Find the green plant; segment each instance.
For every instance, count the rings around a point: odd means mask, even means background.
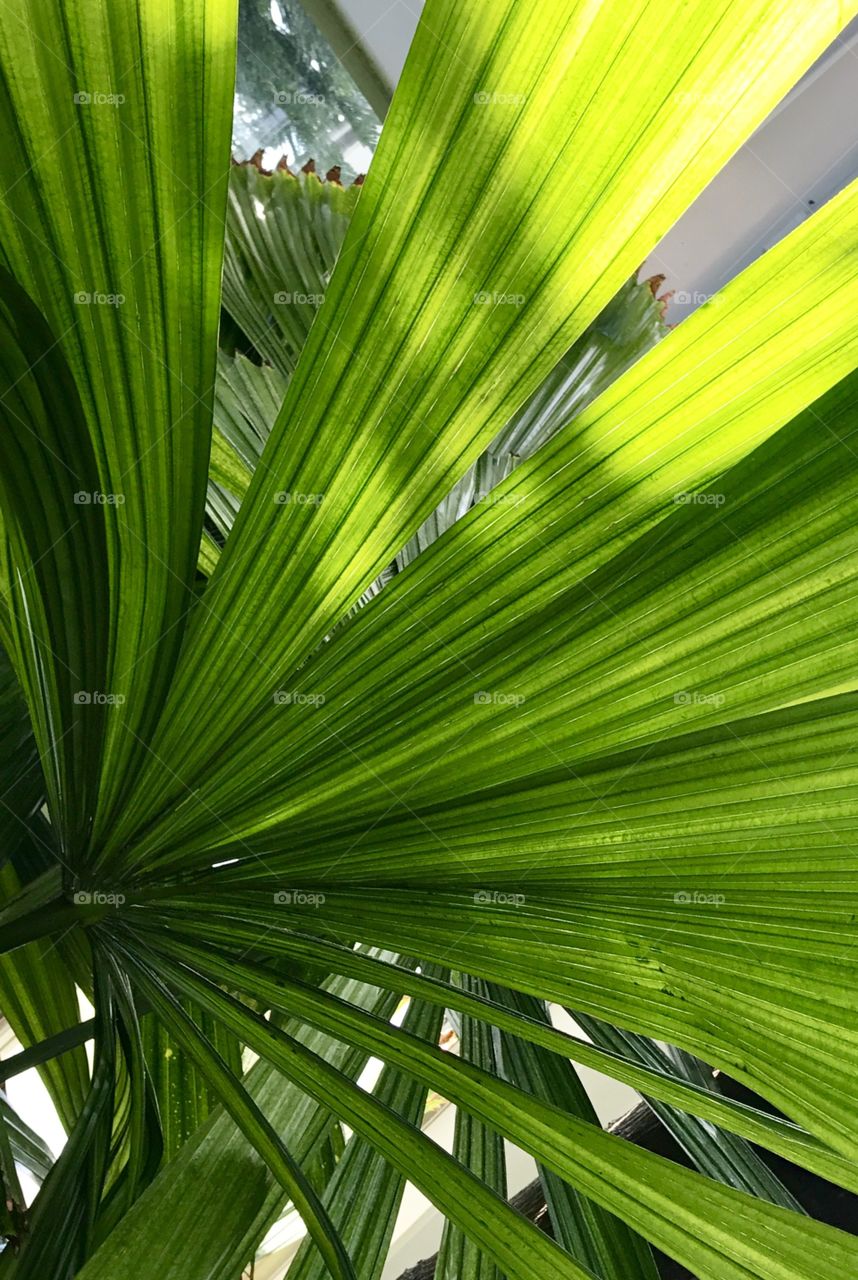
[[[545,3],[539,17],[515,0],[429,0],[364,190],[354,204],[341,252],[307,336],[262,300],[278,341],[261,353],[248,279],[223,297],[253,356],[293,361],[268,370],[217,349],[236,13],[227,0],[142,0],[106,10],[88,0],[15,0],[0,20],[2,158],[0,474],[4,555],[2,780],[6,845],[0,998],[26,1048],[8,1072],[39,1063],[70,1137],[24,1220],[10,1152],[45,1170],[34,1135],[0,1111],[10,1278],[236,1277],[286,1198],[304,1215],[310,1235],[296,1274],[377,1277],[405,1177],[420,1186],[448,1217],[439,1275],[652,1279],[651,1242],[705,1280],[801,1280],[856,1271],[855,1239],[803,1216],[747,1144],[769,1149],[854,1192],[856,1019],[854,572],[857,191],[846,190],[596,395],[573,403],[522,462],[496,443],[535,404],[655,242],[850,17],[806,3]],[[653,1099],[704,1173],[692,1172],[601,1131],[569,1061],[603,1069]],[[505,1204],[499,1135],[531,1152],[540,1166],[558,1240],[549,1240]],[[444,1154],[417,1127],[428,1087],[459,1106],[455,1155]],[[771,1115],[715,1092],[700,1060],[736,1078],[784,1113]],[[445,500],[468,473],[482,501],[450,525]],[[592,1044],[552,1028],[545,1001],[574,1009]],[[461,1057],[436,1048],[444,1008],[461,1018]],[[355,1083],[370,1055],[387,1064],[374,1094]],[[93,1022],[78,1023],[75,984],[93,999]],[[275,423],[245,411],[275,401],[289,379]],[[403,1028],[390,1021],[402,995],[411,997]],[[241,1076],[243,1047],[261,1058]]]

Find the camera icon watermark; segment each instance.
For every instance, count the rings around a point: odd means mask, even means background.
[[[77,491],[73,496],[74,505],[85,506],[93,505],[100,506],[122,506],[126,500],[124,493],[105,493],[98,491]]]
[[[488,889],[481,889],[474,892],[473,900],[476,905],[487,905],[520,907],[525,904],[526,898],[524,894]]]
[[[125,95],[112,93],[79,91],[73,94],[73,101],[75,105],[120,106],[125,103],[126,99]]]
[[[726,896],[719,893],[704,893],[697,891],[679,891],[673,894],[673,901],[678,905],[712,906],[717,908],[725,904]]]
[[[274,905],[283,905],[297,907],[317,909],[326,901],[324,893],[296,889],[294,890],[280,890],[273,894]]]
[[[309,293],[285,291],[281,291],[274,294],[273,298],[275,305],[281,306],[285,305],[312,306],[317,308],[321,306],[325,298],[325,293]]]
[[[500,305],[521,306],[526,302],[525,295],[518,293],[494,291],[480,291],[474,294],[473,301],[475,305],[491,305],[496,306]]]
[[[73,696],[73,704],[78,705],[109,705],[122,706],[126,701],[126,695],[106,693],[98,691],[77,690]]]
[[[294,690],[276,690],[272,699],[276,705],[285,705],[306,706],[316,708],[323,706],[326,700],[325,695],[319,692],[305,692]]]
[[[278,92],[275,96],[275,101],[281,105],[324,105],[326,101],[325,95],[298,90],[296,91],[284,91]]]
[[[474,705],[522,706],[526,700],[524,695],[512,692],[496,691],[478,691],[473,696]]]
[[[77,291],[73,296],[74,305],[84,306],[99,305],[118,307],[124,305],[126,298],[122,293],[111,293],[100,291]]]
[[[722,493],[692,492],[683,492],[674,495],[673,502],[677,505],[713,506],[718,509],[726,503],[726,496]]]
[[[713,300],[716,295],[695,290],[695,291],[678,290],[673,293],[671,301],[678,304],[697,306],[703,305]]]
[[[325,495],[321,493],[310,493],[287,491],[278,491],[274,496],[274,500],[277,505],[318,506],[323,502]]]
[[[98,906],[121,907],[126,901],[126,895],[113,891],[106,891],[91,889],[78,889],[73,892],[73,904],[79,906]]]
[[[515,94],[485,91],[479,91],[473,94],[473,102],[478,106],[490,105],[513,106],[522,106],[526,101],[526,95],[519,93]]]

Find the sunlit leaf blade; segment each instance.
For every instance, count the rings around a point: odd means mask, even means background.
[[[256,723],[277,688],[387,563],[621,286],[655,242],[834,34],[842,13],[769,0],[748,4],[696,1],[675,12],[612,0],[593,9],[570,0],[551,0],[535,25],[528,8],[510,1],[466,6],[438,0],[424,12],[382,139],[332,278],[268,447],[265,472],[257,472],[185,653],[155,750],[170,771],[181,763],[181,784],[155,764],[138,778],[137,794],[105,850],[105,860],[154,814],[153,796],[185,794],[245,724]],[[683,109],[689,93],[708,103],[705,118]],[[302,496],[287,507],[274,499],[282,491]],[[763,78],[753,73],[762,58],[772,72]]]
[[[378,1280],[406,1179],[448,1218],[438,1271],[481,1280],[653,1280],[646,1239],[701,1280],[805,1280],[858,1273],[857,1239],[791,1210],[744,1145],[753,1141],[854,1192],[858,1184],[856,640],[858,184],[842,192],[646,355],[658,304],[629,278],[665,231],[856,10],[807,0],[690,0],[686,5],[547,0],[538,17],[520,0],[429,0],[365,193],[236,169],[219,390],[215,368],[236,0],[139,0],[116,11],[79,0],[11,0],[0,20],[0,285],[1,632],[27,700],[42,767],[15,718],[0,761],[14,791],[0,821],[12,859],[0,885],[0,989],[30,1046],[7,1066],[40,1065],[74,1126],[26,1221],[9,1128],[0,1124],[3,1193],[1,1273],[13,1280],[163,1280],[235,1280],[290,1197],[312,1237],[298,1263],[312,1274]],[[644,1151],[597,1126],[568,1060],[599,1068],[651,1099],[709,1178]],[[504,1142],[536,1160],[556,1225],[551,1241],[502,1199]],[[457,1161],[418,1127],[429,1088],[458,1108]],[[600,1046],[562,1033],[547,1021],[550,1000],[610,1027]],[[693,1066],[698,1059],[728,1073],[778,1115],[716,1095]],[[463,1021],[463,1056],[440,1051],[437,1028],[445,1006]],[[639,327],[621,352],[599,327],[613,310]],[[385,1063],[377,1093],[358,1076],[371,1057]],[[78,1021],[76,986],[96,1007],[92,1028]],[[242,1079],[239,1046],[265,1060]],[[402,994],[412,999],[405,1030],[393,1013]],[[71,500],[66,490],[68,466],[86,479]],[[93,1031],[93,1070],[77,1079]]]
[[[704,890],[666,892],[664,885],[641,877],[630,887],[601,886],[560,892],[535,889],[525,895],[503,894],[488,907],[471,893],[414,890],[326,894],[326,919],[344,935],[358,912],[364,937],[394,944],[404,936],[430,960],[453,959],[468,970],[684,1047],[745,1083],[836,1150],[854,1160],[855,1102],[848,1083],[854,1074],[858,1040],[848,981],[854,974],[857,896],[853,892],[791,891],[773,898],[772,892],[725,887],[722,904]]]
[[[531,456],[667,332],[662,316],[663,308],[653,294],[658,281],[638,283],[633,280],[626,283],[601,314],[577,340],[524,405],[499,432],[487,450],[465,474],[395,557],[396,568],[401,570],[476,504],[491,502],[494,489],[522,461]]]
[[[257,365],[241,355],[231,357],[219,352],[214,413],[216,432],[230,447],[236,459],[227,464],[223,456],[223,445],[213,445],[212,474],[215,479],[231,488],[238,498],[243,498],[252,475],[259,464],[263,449],[286,391],[287,381],[275,368]]]
[[[634,279],[627,281],[588,328],[561,359],[530,398],[502,429],[490,448],[495,455],[511,454],[522,460],[531,456],[562,427],[579,413],[631,365],[667,334],[667,328],[663,316],[665,306],[656,296],[662,278],[657,277],[639,283]]]
[[[207,514],[223,541],[228,535],[253,473],[260,462],[262,451],[285,394],[286,380],[275,368],[255,364],[242,355],[231,356],[219,351],[215,389],[214,424],[207,506]]]
[[[195,797],[152,829],[138,857],[169,838],[172,862],[184,827],[197,845],[204,829],[217,845],[262,831],[269,850],[271,828],[289,829],[293,849],[304,825],[317,849],[319,832],[353,824],[356,807],[368,826],[400,807],[394,797],[407,788],[409,812],[535,773],[553,765],[577,765],[593,754],[679,732],[693,720],[725,718],[720,701],[675,697],[687,687],[689,649],[699,641],[699,618],[687,619],[689,595],[664,579],[665,560],[653,550],[651,579],[643,579],[644,549],[674,525],[688,538],[707,502],[684,501],[700,492],[725,497],[719,476],[850,371],[858,356],[853,313],[858,290],[855,257],[843,259],[843,244],[858,232],[858,186],[853,185],[727,287],[722,298],[695,313],[495,490],[496,500],[461,520],[390,585],[321,655],[260,706],[245,748],[237,734],[219,770],[211,769]],[[664,652],[682,656],[672,681],[653,679],[653,654],[662,656],[638,602],[642,583],[651,581],[684,617],[683,639]],[[619,664],[605,637],[621,652],[628,648],[629,624],[647,633],[640,664]],[[709,503],[712,533],[746,564],[715,504]],[[851,411],[853,388],[848,379],[832,396],[841,415]],[[817,665],[802,677],[807,692],[821,692]],[[777,695],[755,688],[757,706],[777,705]],[[757,609],[755,573],[746,587],[749,611]],[[632,615],[617,626],[615,592]],[[681,564],[703,549],[695,543],[676,552]],[[701,673],[690,688],[722,691]],[[780,659],[785,642],[777,631],[769,641]],[[650,712],[649,735],[634,721]],[[807,594],[821,591],[812,578],[804,584]],[[277,811],[271,799],[275,777],[279,782]],[[808,311],[809,291],[819,300]]]
[[[83,0],[12,0],[0,26],[0,119],[5,143],[0,159],[2,260],[39,307],[71,368],[86,414],[98,465],[97,484],[68,481],[32,499],[60,511],[77,487],[109,496],[98,515],[106,529],[111,604],[101,623],[109,647],[102,693],[126,700],[109,706],[106,755],[112,766],[102,782],[100,801],[104,817],[125,786],[125,768],[138,757],[161,708],[192,596],[207,473],[229,147],[236,16],[235,0],[171,0],[103,8]],[[88,635],[88,654],[99,653],[99,636]]]
[[[270,364],[257,365],[239,355],[219,356],[211,477],[242,499],[250,477],[241,464],[254,471],[285,394],[286,380],[277,372],[291,373],[309,330],[354,208],[356,188],[345,193],[335,184],[321,184],[314,175],[264,174],[252,164],[232,169],[227,227],[224,305],[233,320],[258,338],[254,347]],[[402,568],[509,473],[517,462],[535,452],[574,411],[587,403],[666,332],[660,303],[654,298],[659,279],[641,284],[628,282],[491,443],[486,454],[463,476],[395,558],[394,568]],[[235,512],[218,501],[208,512],[225,536],[231,527]],[[380,579],[366,594],[370,599],[381,585]]]
[[[211,577],[220,555],[220,544],[208,530],[203,530],[198,557],[198,571],[206,578]]]

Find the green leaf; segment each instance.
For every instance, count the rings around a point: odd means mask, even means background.
[[[0,957],[0,1008],[25,1050],[34,1048],[53,1036],[61,1034],[80,1018],[75,983],[52,942],[41,940]],[[40,1073],[65,1129],[70,1131],[80,1113],[88,1088],[89,1074],[85,1052],[78,1042],[60,1056],[46,1058],[38,1064]],[[14,871],[8,864],[0,874],[0,889],[5,889],[13,883]]]
[[[235,0],[191,0],[187,3],[120,5],[109,12],[84,0],[12,0],[0,30],[0,123],[5,141],[0,166],[3,189],[14,194],[0,205],[1,259],[44,316],[72,372],[83,406],[97,463],[97,482],[66,479],[28,499],[46,511],[62,511],[78,487],[110,497],[103,506],[95,498],[84,514],[103,526],[107,547],[107,581],[88,580],[85,590],[110,589],[110,607],[85,642],[89,662],[107,645],[106,675],[91,691],[126,700],[104,706],[105,760],[111,762],[99,788],[100,830],[111,829],[111,813],[160,712],[191,603],[208,464],[235,48]],[[79,831],[89,795],[79,792],[63,798],[75,808]],[[86,765],[100,749],[100,730],[87,739]],[[86,623],[70,611],[64,620],[70,632]],[[55,593],[43,607],[58,607]]]
[[[2,1078],[8,1081],[16,1075],[46,1062],[91,1039],[94,1031],[94,1019],[88,1019],[34,1044],[29,1048],[2,1060]]]
[[[158,1106],[166,1160],[171,1160],[191,1135],[217,1105],[218,1100],[183,1049],[175,1042],[168,1029],[151,1013],[142,1018],[141,1028],[146,1064]],[[186,1011],[228,1066],[234,1075],[241,1076],[241,1047],[233,1038],[224,1033],[218,1024],[198,1011],[186,1007]]]
[[[241,500],[275,420],[287,386],[279,371],[290,374],[307,336],[354,207],[356,187],[345,193],[335,184],[322,185],[314,175],[263,174],[253,163],[233,168],[227,233],[224,305],[234,321],[256,336],[255,348],[275,366],[255,364],[241,356],[219,355],[211,478]],[[653,297],[658,281],[639,284],[629,281],[561,360],[529,400],[501,430],[481,459],[465,474],[395,558],[394,568],[401,569],[475,503],[485,500],[494,485],[549,438],[574,410],[582,408],[666,332],[660,303]],[[224,536],[231,530],[236,508],[212,493],[208,512]],[[370,599],[387,579],[382,576],[360,599]],[[310,299],[302,307],[297,299]]]
[[[435,1086],[459,1108],[471,1158],[513,1141],[542,1165],[568,1242],[622,1271],[622,1239],[600,1237],[610,1213],[706,1280],[803,1280],[858,1271],[855,1238],[620,1142],[586,1117],[563,1057],[577,1058],[854,1189],[858,1059],[856,854],[854,457],[858,188],[842,193],[605,390],[557,371],[656,241],[851,15],[802,0],[692,0],[679,7],[549,0],[538,17],[516,0],[429,0],[376,161],[318,311],[250,314],[260,343],[274,335],[289,387],[268,435],[272,379],[233,362],[228,376],[267,383],[265,413],[233,390],[209,476],[234,8],[227,0],[140,0],[116,13],[79,0],[11,0],[0,34],[2,330],[2,630],[31,709],[45,779],[10,806],[26,825],[0,921],[0,954],[14,961],[48,942],[96,1007],[94,1072],[68,1143],[38,1195],[28,1235],[7,1142],[0,1162],[23,1252],[0,1257],[9,1280],[161,1276],[181,1258],[191,1280],[233,1280],[291,1191],[335,1274],[353,1273],[331,1220],[341,1214],[364,1268],[377,1268],[403,1178],[425,1190],[451,1222],[445,1253],[513,1280],[587,1276],[587,1267],[519,1218],[499,1195],[352,1077],[370,1054],[410,1081],[405,1106]],[[172,1040],[226,1105],[190,1136],[150,1190],[162,1139],[140,1030],[140,988]],[[788,1120],[738,1105],[683,1077],[687,1059],[641,1063],[563,1035],[523,1009],[549,998],[712,1063],[770,1100]],[[391,998],[360,981],[462,1009],[486,1062],[499,1034],[520,1039],[508,1056],[524,1089],[389,1023]],[[275,1124],[198,1025],[207,1020],[270,1061]],[[352,1146],[354,1166],[379,1174],[385,1210],[367,1232],[347,1200],[341,1124],[374,1150]],[[58,456],[87,476],[89,523],[73,522]],[[307,252],[245,199],[272,254]],[[68,694],[81,670],[102,695],[90,720]],[[120,885],[122,906],[72,902],[73,889]],[[303,1025],[344,1045],[330,1063],[298,1039]],[[379,593],[379,581],[414,536],[426,548]],[[212,1138],[241,1129],[228,1177]],[[320,188],[277,181],[298,213]],[[466,974],[464,992],[426,974],[432,962]],[[37,1053],[79,1034],[68,1011]],[[512,1010],[479,994],[490,982],[517,993]],[[395,947],[420,973],[355,947]],[[507,429],[521,450],[491,452]],[[262,260],[256,295],[279,266]],[[237,350],[254,341],[229,319]],[[697,1156],[727,1176],[716,1151]]]
[[[182,1258],[183,1280],[234,1280],[282,1209],[284,1191],[227,1113],[221,1110],[205,1121],[129,1211],[81,1274],[80,1280],[99,1280],[107,1274],[114,1280],[161,1280],[178,1256]],[[330,1112],[310,1098],[265,1061],[259,1061],[249,1071],[244,1080],[249,1093],[302,1164],[306,1165],[330,1124]],[[317,1055],[321,1055],[348,1078],[357,1078],[369,1056],[291,1019],[285,1028]],[[381,993],[361,982],[334,978],[325,986],[351,1003],[362,1003],[383,1018],[392,1015],[399,996]]]
[[[658,280],[641,282],[628,281],[599,316],[577,340],[524,405],[499,432],[487,450],[465,474],[394,559],[400,571],[475,505],[490,501],[489,494],[524,460],[530,457],[668,332],[662,318],[663,305],[653,296]]]
[[[717,906],[705,889],[666,893],[664,885],[641,878],[631,887],[501,893],[490,906],[473,894],[439,890],[325,891],[326,924],[346,937],[358,917],[365,939],[405,940],[429,960],[453,959],[462,968],[686,1048],[751,1087],[835,1150],[854,1160],[855,1104],[847,1083],[855,1069],[856,1032],[848,982],[853,970],[858,895],[839,890],[833,902],[830,890],[790,891],[773,901],[771,892],[728,890]]]
[[[116,1062],[112,1021],[114,1010],[112,995],[108,987],[99,980],[96,1004],[98,1021],[91,1086],[81,1113],[59,1157],[48,1174],[31,1209],[20,1255],[14,1257],[8,1248],[0,1257],[0,1273],[16,1280],[39,1280],[48,1275],[59,1280],[73,1280],[90,1247],[98,1206],[110,1158]]]
[[[175,912],[157,913],[154,920],[181,932],[192,919],[194,940],[206,939],[222,946],[255,943],[260,950],[329,965],[335,971],[369,983],[463,1010],[534,1044],[602,1072],[640,1091],[728,1129],[858,1194],[858,1163],[832,1150],[793,1124],[688,1083],[663,1071],[641,1066],[489,1001],[479,999],[445,983],[355,954],[348,945],[355,918],[362,918],[362,930],[375,930],[374,913],[366,910],[371,899],[365,893],[346,900],[346,910],[340,911],[338,899],[325,891],[324,937],[308,937],[283,930],[281,910],[267,908],[258,896],[243,892],[239,899],[216,898],[218,914],[226,917],[222,924],[213,920],[211,911],[200,913],[200,900],[170,900]],[[525,990],[530,980],[515,967],[514,958],[522,948],[514,936],[505,959],[507,973],[515,972]],[[403,905],[418,898],[418,909],[427,901],[411,891],[408,896],[386,892],[394,917]],[[552,979],[546,983],[542,966],[533,989],[560,990],[555,964]],[[420,938],[424,950],[436,947],[431,929]],[[443,901],[448,912],[456,899],[449,895]],[[484,951],[474,966],[487,964]],[[500,981],[500,965],[491,974]],[[467,930],[474,928],[477,917],[472,917]],[[340,938],[345,944],[328,941],[328,937]],[[259,930],[264,924],[265,932],[261,940]]]
[[[183,657],[153,750],[160,759],[141,771],[120,822],[105,834],[104,865],[118,865],[120,849],[147,825],[147,852],[166,836],[155,815],[191,793],[246,736],[258,764],[259,723],[277,690],[391,559],[617,291],[656,241],[835,33],[813,4],[792,5],[788,19],[779,0],[712,5],[699,0],[669,14],[610,0],[591,15],[572,0],[550,0],[535,26],[528,8],[512,1],[463,7],[452,0],[436,0],[423,15],[380,145],[331,280],[266,451],[266,469],[254,478]],[[818,338],[802,310],[803,331],[821,343],[839,317],[831,302]],[[814,273],[835,259],[830,247],[802,255]],[[704,121],[683,106],[689,94],[709,103]],[[287,506],[274,499],[283,491],[302,496]],[[169,774],[181,761],[181,785]],[[543,157],[557,157],[546,175]],[[752,73],[763,59],[769,74]]]
[[[259,464],[263,448],[285,394],[286,380],[275,368],[257,365],[240,355],[232,357],[219,351],[215,390],[214,421],[207,512],[222,538],[226,539],[254,471]]]
[[[362,1280],[378,1280],[384,1266],[393,1233],[405,1183],[403,1173],[390,1165],[359,1133],[350,1136],[323,1198]],[[426,1087],[389,1066],[385,1066],[373,1091],[376,1100],[412,1126],[420,1127],[426,1099]],[[418,1000],[409,1003],[402,1025],[410,1033],[436,1045],[440,1033],[443,1010]],[[290,1280],[323,1280],[324,1274],[319,1255],[307,1238],[289,1266]]]
[[[316,874],[319,832],[353,827],[356,805],[366,826],[377,826],[382,816],[438,806],[486,786],[516,781],[552,763],[574,765],[628,743],[633,724],[638,742],[680,731],[691,720],[724,718],[720,703],[677,699],[688,673],[690,637],[700,634],[673,582],[664,591],[673,612],[683,610],[682,662],[666,687],[653,679],[648,617],[638,618],[641,577],[628,578],[643,549],[630,547],[643,533],[676,523],[686,537],[695,526],[700,506],[675,499],[706,487],[850,369],[858,352],[852,316],[858,284],[842,245],[858,232],[858,191],[855,184],[727,286],[722,301],[700,309],[495,490],[495,501],[460,520],[288,683],[293,705],[260,706],[245,748],[235,733],[227,761],[209,771],[193,802],[166,813],[137,848],[149,867],[169,833],[171,850],[159,861],[176,865],[179,840],[235,847],[240,840],[270,851],[272,830],[288,830],[292,850],[303,830],[309,834]],[[606,632],[621,651],[628,647],[628,626],[616,626],[617,603],[599,604],[611,589],[632,603],[632,617],[648,637],[638,666],[601,652]],[[640,706],[652,714],[649,735],[633,722]],[[802,687],[822,693],[812,666]],[[369,874],[377,884],[387,871],[376,859]],[[741,557],[727,526],[718,534]],[[633,684],[628,699],[617,697],[624,678]],[[785,640],[777,633],[771,641],[782,659]],[[813,287],[818,303],[808,314],[807,293]],[[699,678],[693,689],[722,691]],[[757,693],[757,705],[772,706],[774,698]],[[408,806],[390,801],[407,789]],[[695,549],[683,548],[676,559],[694,557]],[[664,556],[650,554],[655,573]],[[469,744],[479,734],[480,752]]]
[[[90,502],[99,486],[97,464],[76,385],[55,334],[25,291],[0,267],[0,489],[9,554],[14,564],[4,608],[4,640],[27,700],[42,765],[45,786],[58,841],[65,847],[81,844],[95,800],[105,706],[96,698],[106,682],[106,646],[101,617],[106,611],[107,548],[102,507]]]
[[[555,1236],[571,1254],[603,1280],[628,1280],[635,1276],[658,1280],[658,1273],[650,1251],[644,1242],[617,1219],[579,1193],[550,1170],[540,1166],[538,1170]],[[517,1037],[501,1033],[504,1077],[517,1087],[559,1107],[574,1117],[599,1126],[599,1119],[571,1062]],[[487,984],[485,993],[491,999],[538,1022],[550,1025],[549,1015],[543,1003],[528,996]]]
[[[701,1173],[778,1205],[803,1213],[802,1206],[749,1144],[735,1135],[713,1127],[696,1117],[687,1115],[669,1106],[647,1098],[648,1105]],[[669,1056],[652,1041],[581,1014],[573,1014],[586,1034],[597,1044],[638,1062],[663,1070],[669,1061],[674,1070],[685,1078],[704,1084],[707,1078],[711,1081],[712,1073],[693,1069],[697,1060],[677,1049],[673,1048]]]
[[[228,1113],[263,1158],[294,1203],[321,1253],[334,1280],[355,1280],[355,1274],[341,1241],[327,1213],[301,1167],[283,1143],[275,1130],[201,1030],[188,1016],[179,1002],[163,984],[160,973],[148,956],[141,958],[123,951],[124,959],[153,1009],[169,1028],[172,1036],[197,1067],[211,1089],[216,1092]]]
[[[486,1126],[462,1108],[457,1108],[452,1155],[502,1198],[507,1199],[505,1150],[503,1139],[495,1129]],[[448,1220],[445,1224],[435,1270],[435,1280],[501,1280],[501,1274],[491,1258],[480,1250],[458,1226]],[[499,1073],[502,1069],[499,1040],[492,1027],[466,1016],[460,1019],[459,1039],[460,1057],[488,1072]],[[453,986],[461,986],[465,991],[480,993],[483,985],[466,975],[453,974]]]
[[[31,820],[44,799],[45,787],[35,740],[20,686],[4,648],[0,645],[0,797],[0,838],[6,858],[34,832]],[[0,618],[8,625],[5,611],[0,608]],[[24,872],[25,866],[19,865],[18,876]],[[5,543],[4,531],[0,535],[0,542]]]
[[[50,833],[39,826],[34,812],[44,799],[45,783],[21,691],[4,651],[0,648],[0,834],[7,861],[0,869],[0,905],[7,906],[25,886],[27,876],[46,865],[56,865],[52,846],[42,847]],[[26,1051],[59,1034],[79,1020],[78,1002],[74,980],[53,942],[40,941],[0,956],[0,1010]],[[60,1057],[44,1056],[34,1061],[65,1128],[69,1131],[83,1106],[90,1082],[86,1055],[78,1042]],[[0,1079],[11,1077],[7,1059]]]
[[[112,1028],[122,1053],[117,1059],[111,1154],[102,1202],[93,1204],[94,1228],[90,1234],[89,1253],[112,1229],[115,1224],[135,1201],[143,1187],[148,1184],[161,1162],[164,1151],[164,1138],[155,1095],[145,1059],[137,998],[127,973],[95,942],[94,969],[110,974],[115,998],[116,1017]]]
[[[259,463],[263,450],[288,385],[285,377],[269,366],[258,366],[239,354],[232,358],[219,351],[214,414],[216,431],[213,439],[212,478],[232,489],[239,499],[243,497],[252,475]],[[224,445],[229,446],[229,453],[225,452]]]
[[[5,1093],[0,1090],[0,1120],[6,1133],[12,1154],[16,1160],[36,1176],[40,1181],[46,1177],[54,1162],[54,1157],[50,1149],[41,1137],[21,1118],[10,1104]]]
[[[482,1248],[497,1260],[509,1280],[532,1280],[535,1268],[563,1280],[593,1280],[552,1242],[417,1129],[409,1125],[284,1032],[187,969],[170,969],[170,983],[207,1007],[231,1029],[299,1085],[303,1091],[335,1110],[342,1120],[370,1141],[383,1156],[437,1205],[447,1217],[462,1225]]]
[[[703,1280],[738,1280],[757,1275],[762,1280],[812,1280],[822,1260],[828,1269],[847,1268],[858,1260],[858,1246],[852,1237],[706,1179],[572,1117],[554,1107],[357,1010],[283,977],[269,982],[260,969],[160,939],[159,948],[258,995],[263,991],[273,1004],[300,1012],[311,1022],[366,1048],[435,1087],[640,1231]],[[213,986],[205,987],[186,969],[171,972],[169,980],[228,1021],[227,998]],[[275,1028],[254,1017],[256,1035],[247,1038],[272,1056],[274,1043],[283,1046]],[[497,1248],[486,1250],[504,1267]]]

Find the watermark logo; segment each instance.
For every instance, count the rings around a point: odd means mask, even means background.
[[[126,500],[125,495],[121,493],[104,493],[97,491],[77,491],[73,498],[75,505],[84,506],[92,505],[103,506],[109,505],[114,506],[122,506]]]
[[[494,905],[518,907],[525,904],[526,899],[524,894],[485,889],[476,890],[472,899],[476,905]]]
[[[291,690],[277,690],[273,696],[273,700],[276,705],[291,705],[317,707],[321,707],[326,701],[324,694],[317,692],[308,693]]]
[[[279,505],[312,506],[317,506],[321,505],[325,495],[321,493],[310,493],[287,491],[278,491],[274,497],[274,501]]]
[[[325,293],[309,293],[281,291],[274,294],[274,303],[279,306],[286,305],[309,305],[319,308],[325,300]]]
[[[298,90],[296,91],[282,91],[277,93],[275,97],[276,102],[282,105],[324,105],[326,101],[325,95]]]
[[[700,306],[715,300],[716,295],[694,290],[696,291],[676,290],[671,297],[671,302],[685,305]]]
[[[713,506],[717,508],[723,506],[727,497],[722,493],[692,492],[684,492],[674,495],[673,501],[677,505],[692,505]]]
[[[704,893],[697,891],[678,891],[673,896],[673,902],[679,905],[695,905],[721,907],[726,901],[725,895],[717,893]]]
[[[72,698],[75,705],[111,705],[122,706],[126,701],[125,695],[105,693],[100,691],[77,690]]]
[[[500,305],[521,306],[526,302],[525,294],[495,291],[479,291],[474,296],[473,301],[475,305]]]
[[[521,706],[525,701],[525,696],[521,694],[501,691],[479,691],[473,695],[473,701],[475,705],[484,705]]]
[[[73,895],[73,901],[76,906],[104,906],[121,907],[126,901],[126,896],[119,892],[90,889],[77,889]]]
[[[80,306],[101,305],[117,307],[123,305],[126,300],[125,294],[94,291],[90,292],[84,291],[79,291],[74,294],[73,300],[75,304]]]
[[[526,101],[526,95],[519,93],[515,94],[486,91],[478,91],[473,96],[474,104],[481,106],[490,105],[513,106],[523,106]]]
[[[317,892],[311,892],[297,889],[295,890],[282,890],[274,893],[273,900],[275,905],[283,905],[297,907],[308,907],[316,909],[325,903],[325,894]]]
[[[726,698],[724,694],[719,692],[708,693],[704,692],[683,690],[674,693],[673,698],[674,704],[679,706],[698,705],[720,707],[724,705]]]
[[[73,100],[76,105],[111,106],[119,106],[125,103],[126,99],[125,95],[99,92],[92,93],[79,91],[73,95]]]

